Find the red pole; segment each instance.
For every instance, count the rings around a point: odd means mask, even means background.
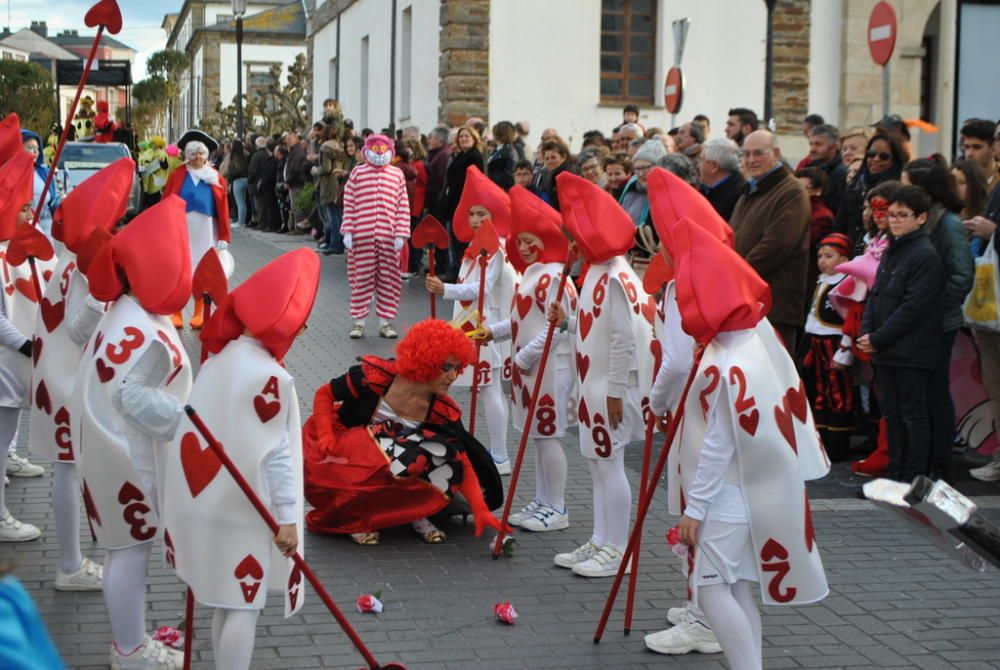
[[[640,529],[636,542],[636,548],[633,553],[627,593],[624,629],[624,635],[629,636],[631,629],[631,624],[633,616],[634,602],[638,577],[639,561],[639,555],[641,543],[641,524],[637,518],[636,526]],[[655,423],[655,417],[650,410],[645,432],[643,457],[640,481],[639,497],[640,501],[644,498],[647,488],[652,484],[647,482],[651,457],[653,434]]]
[[[191,666],[193,649],[194,625],[194,618],[195,606],[193,593],[190,587],[187,589],[186,600],[185,629],[183,670],[191,670]]]
[[[677,415],[670,424],[669,429],[645,494],[640,501],[635,523],[625,552],[606,602],[594,636],[594,643],[599,644],[623,579],[625,570],[636,548],[641,532],[644,519],[647,514],[658,483],[665,467],[668,454],[682,420],[687,397],[696,375],[704,349],[699,347],[680,400]]]
[[[39,301],[37,302],[41,302],[43,295],[43,291],[36,268],[35,259],[33,256],[27,256],[28,261],[31,274],[32,283]]]
[[[503,547],[504,532],[502,528],[506,528],[510,514],[531,425],[536,407],[556,325],[554,321],[549,321],[542,353],[537,368],[537,373],[532,393],[530,398],[524,425],[507,493],[500,527],[493,551],[493,559],[497,560]],[[565,287],[571,268],[571,261],[567,260],[562,272],[556,294],[555,303],[561,303],[565,292]]]
[[[217,457],[233,478],[249,501],[268,526],[272,533],[277,534],[279,527],[274,518],[228,456],[223,447],[216,439],[192,406],[186,404],[185,411],[194,426],[204,438]],[[291,557],[338,623],[371,670],[377,670],[381,667],[324,587],[316,575],[299,553],[295,552]],[[394,665],[385,667],[401,667]]]
[[[70,126],[75,115],[80,98],[85,87],[104,32],[104,25],[100,25],[94,39],[80,79],[74,99],[70,107],[66,122],[63,128],[62,134],[53,156],[52,165],[45,182],[42,192],[39,197],[39,202],[34,214],[33,224],[38,227],[42,210],[45,205],[49,190],[55,175],[64,145],[67,140]]]
[[[470,408],[469,434],[475,435],[476,412],[478,396],[479,379],[480,379],[479,365],[481,357],[481,344],[477,340],[476,345],[476,363],[473,369]],[[483,314],[485,295],[485,282],[488,259],[486,250],[481,250],[478,259],[480,265],[477,310],[478,310],[480,326],[485,323]]]
[[[433,244],[426,247],[426,252],[428,255],[428,274],[432,277],[436,277],[435,266],[435,255],[436,249]],[[432,292],[429,292],[430,304],[430,316],[432,319],[436,319],[436,294]]]

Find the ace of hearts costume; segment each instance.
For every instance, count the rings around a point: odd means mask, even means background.
[[[541,349],[536,341],[539,337],[544,342],[549,323],[546,317],[548,306],[554,299],[568,252],[567,241],[560,228],[562,219],[559,213],[524,187],[514,186],[510,191],[512,228],[506,244],[508,258],[521,275],[511,309],[508,329],[510,335],[512,353],[516,355],[529,346],[537,350],[532,358],[540,357]],[[554,355],[549,356],[543,373],[534,365],[527,371],[514,364],[511,382],[513,424],[521,430],[524,426],[531,395],[538,374],[543,374],[535,415],[528,434],[535,438],[562,438],[568,425],[575,424],[577,397],[574,369],[575,350],[573,338],[560,332],[553,341]],[[518,236],[522,232],[538,237],[542,244],[537,261],[525,267],[518,251]],[[577,308],[576,291],[571,281],[567,281],[563,299],[563,307],[567,314],[574,314]]]
[[[595,459],[606,458],[633,439],[642,439],[644,430],[643,417],[653,373],[652,348],[656,306],[654,299],[646,294],[641,283],[624,256],[634,243],[634,225],[628,215],[609,194],[581,177],[564,172],[556,178],[563,225],[577,245],[589,266],[579,294],[579,308],[575,324],[576,364],[580,390],[579,415],[581,452],[585,457]],[[606,414],[608,396],[622,398],[625,417],[617,429],[612,430]]]
[[[17,223],[18,216],[24,204],[32,200],[33,157],[22,149],[0,167],[0,270],[3,287],[2,308],[7,322],[0,330],[0,339],[5,346],[0,346],[0,407],[28,408],[32,379],[32,360],[17,350],[29,339],[34,331],[39,299],[32,277],[30,263],[24,258],[7,257],[10,244],[19,226],[31,226]],[[35,263],[38,279],[44,291],[46,277],[51,276],[55,263],[50,244],[42,238],[41,244],[48,249],[49,260],[36,259]]]
[[[475,166],[469,166],[462,195],[452,220],[453,230],[457,239],[467,245],[475,234],[468,222],[469,209],[477,205],[489,210],[493,224],[501,241],[501,247],[487,259],[486,278],[482,319],[484,324],[497,324],[503,319],[511,305],[512,295],[506,287],[513,288],[514,274],[503,248],[503,240],[511,236],[511,202],[508,195]],[[467,318],[477,307],[480,272],[478,257],[470,247],[463,256],[458,276],[458,283],[445,285],[443,298],[454,301],[453,318],[462,323],[463,332],[474,331],[478,324]],[[500,342],[493,341],[480,344],[479,371],[474,371],[472,365],[466,368],[453,385],[459,387],[471,387],[475,376],[477,385],[488,386],[500,383],[502,377],[510,375],[510,346]]]
[[[765,604],[805,604],[825,598],[828,589],[815,538],[805,481],[825,476],[830,464],[818,439],[804,389],[793,363],[764,317],[770,304],[769,288],[736,253],[689,219],[682,219],[664,240],[675,259],[677,300],[684,330],[705,347],[684,408],[683,422],[673,446],[668,481],[671,513],[685,513],[685,491],[693,491],[710,423],[717,420],[734,442],[734,455],[725,474],[725,482],[738,486],[744,499],[757,574]],[[698,548],[689,553],[689,564],[697,561]],[[697,603],[696,580],[692,578],[693,601]],[[734,570],[749,570],[744,564]]]
[[[319,283],[319,262],[315,253],[305,248],[286,253],[263,267],[225,298],[202,332],[202,343],[213,354],[202,367],[188,399],[279,524],[298,524],[300,553],[303,546],[302,449],[298,402],[293,379],[280,362],[311,313]],[[284,592],[286,617],[301,608],[304,598],[301,572],[279,551],[267,526],[186,416],[172,444],[164,452],[163,524],[166,558],[202,604],[229,609],[263,609],[268,591]],[[254,337],[241,335],[247,329]]]
[[[121,549],[155,539],[158,527],[154,455],[165,448],[168,438],[155,426],[139,425],[118,410],[125,402],[126,381],[150,351],[151,360],[164,361],[162,378],[142,381],[173,399],[176,407],[185,402],[191,387],[191,367],[183,345],[166,315],[183,307],[191,292],[191,272],[183,199],[171,196],[143,212],[98,251],[87,270],[91,293],[98,300],[114,302],[101,319],[87,345],[77,371],[70,410],[76,454],[83,478],[84,501],[96,535],[107,549]],[[175,418],[166,417],[163,424],[170,425]]]
[[[396,239],[408,240],[410,233],[410,214],[404,174],[399,168],[389,164],[393,155],[393,142],[383,135],[371,135],[364,147],[366,161],[353,169],[345,186],[343,220],[340,231],[343,236],[351,235],[351,247],[348,252],[348,277],[351,288],[351,319],[362,322],[368,315],[374,295],[377,315],[383,319],[394,319],[397,313],[401,289],[401,277],[399,267],[399,252],[395,250]]]
[[[53,236],[63,246],[53,273],[53,281],[48,282],[39,309],[34,331],[34,347],[40,350],[34,356],[34,402],[30,409],[29,446],[32,453],[63,462],[74,462],[69,412],[74,376],[83,353],[83,349],[104,309],[89,295],[88,278],[78,269],[77,256],[89,235],[97,228],[110,232],[125,214],[135,168],[132,159],[122,158],[99,171],[80,184],[62,201],[53,218]]]

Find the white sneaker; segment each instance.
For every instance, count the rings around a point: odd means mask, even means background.
[[[9,485],[10,484],[10,480],[8,476],[5,475],[5,480],[4,485],[5,487]]]
[[[669,608],[667,612],[667,620],[671,625],[676,626],[687,621],[690,610],[690,604],[686,603],[683,607],[679,607]]]
[[[616,575],[622,560],[622,551],[615,545],[608,543],[590,558],[574,565],[571,570],[579,576],[596,578]],[[631,567],[627,566],[626,575]]]
[[[646,635],[644,639],[645,646],[650,650],[657,653],[678,655],[696,652],[708,654],[713,653],[721,653],[722,649],[713,631],[696,621],[684,621],[671,628],[659,632]]]
[[[35,540],[41,535],[41,531],[33,525],[21,522],[13,518],[9,511],[0,521],[0,542],[21,542]]]
[[[349,337],[352,339],[361,339],[364,335],[365,328],[363,324],[354,324],[350,332]]]
[[[554,559],[555,566],[571,569],[577,564],[586,561],[598,553],[599,548],[588,540],[586,543],[572,552],[568,553],[557,554]]]
[[[112,645],[110,660],[110,670],[180,670],[183,666],[183,655],[181,651],[172,649],[161,643],[147,636],[141,646],[128,655],[121,655],[116,646]]]
[[[491,454],[495,466],[499,474],[502,476],[510,475],[512,471],[511,465],[509,457],[501,461],[497,460],[496,457]]]
[[[972,477],[978,480],[987,482],[1000,481],[1000,461],[996,461],[994,460],[986,465],[976,468],[970,470],[969,473]]]
[[[8,458],[6,468],[6,474],[12,477],[22,477],[26,478],[42,476],[45,471],[43,467],[33,464],[26,459],[20,456],[16,454],[8,454]]]
[[[526,519],[532,515],[542,505],[538,499],[532,499],[528,504],[518,512],[511,514],[508,519],[509,525],[517,527]]]
[[[564,508],[562,512],[550,505],[544,504],[538,508],[534,514],[523,521],[519,526],[526,530],[536,532],[541,532],[564,529],[569,526],[569,521],[568,514]]]
[[[55,591],[97,591],[102,589],[103,581],[103,566],[85,557],[79,570],[73,573],[58,572],[55,582]]]

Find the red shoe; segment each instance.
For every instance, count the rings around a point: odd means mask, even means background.
[[[851,471],[857,475],[876,478],[884,475],[889,463],[888,452],[888,444],[886,432],[886,423],[883,418],[879,423],[879,430],[876,450],[864,459],[856,462],[851,465]]]

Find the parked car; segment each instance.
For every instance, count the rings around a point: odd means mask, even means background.
[[[127,145],[120,143],[66,142],[60,160],[57,186],[61,196],[65,196],[84,180],[101,169],[123,157],[132,157]],[[129,197],[127,213],[128,218],[136,216],[139,212],[141,200],[140,180],[137,173],[134,173],[132,187]]]

